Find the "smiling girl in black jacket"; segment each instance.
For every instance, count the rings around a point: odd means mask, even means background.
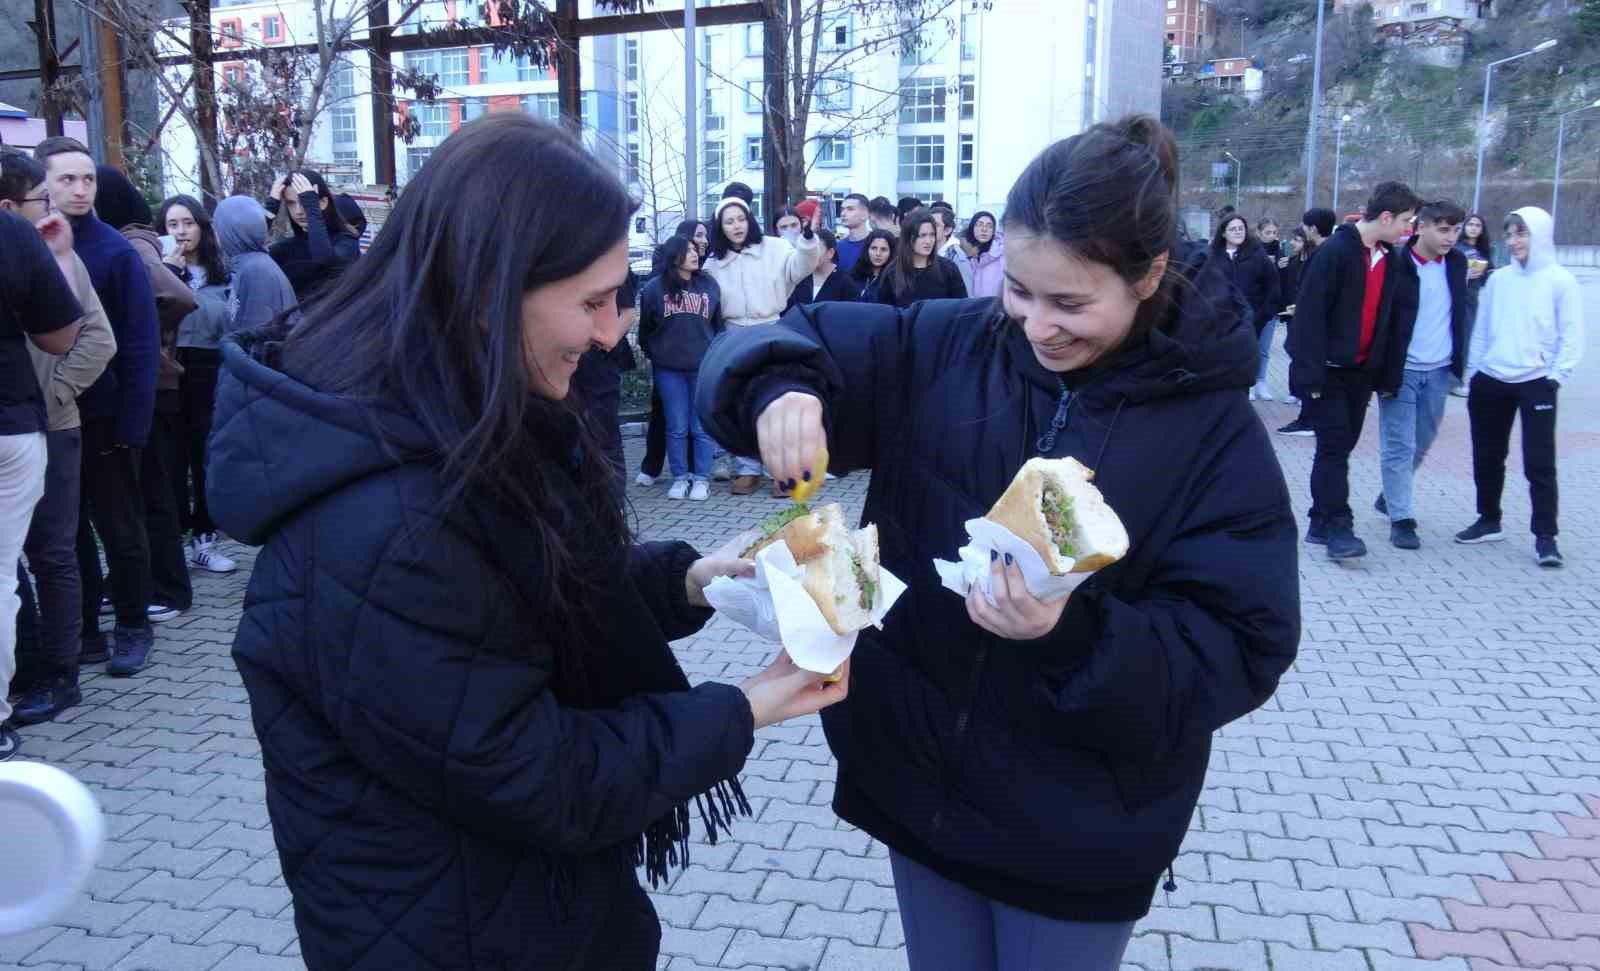
[[[889,846],[912,971],[1115,970],[1134,926],[1178,852],[1204,784],[1213,732],[1265,702],[1294,657],[1300,632],[1296,532],[1286,487],[1266,432],[1242,393],[1256,377],[1256,334],[1226,288],[1209,291],[1174,259],[1178,168],[1174,138],[1155,119],[1141,117],[1095,128],[1047,148],[1024,172],[1006,200],[1007,281],[1000,300],[934,301],[907,308],[838,304],[796,308],[776,326],[723,336],[702,365],[698,406],[712,433],[731,449],[759,450],[772,473],[792,481],[817,474],[813,461],[825,442],[832,470],[873,469],[862,519],[878,524],[882,563],[910,586],[881,629],[864,629],[854,651],[851,698],[822,717],[839,766],[834,805],[839,815]],[[976,591],[964,600],[942,588],[930,560],[954,558],[968,519],[984,516],[1027,458],[1068,455],[1083,461],[1131,536],[1128,556],[1092,575],[1066,599],[1043,603],[1028,594],[1015,564],[994,564],[995,603]]]
[[[713,835],[743,804],[735,778],[751,750],[754,728],[837,701],[844,691],[781,660],[743,684],[688,684],[667,643],[697,631],[711,615],[702,592],[712,576],[753,571],[732,546],[704,559],[685,543],[633,544],[596,434],[567,395],[584,350],[623,339],[615,296],[626,277],[630,201],[624,188],[565,131],[515,112],[475,120],[445,141],[396,206],[370,254],[296,322],[243,333],[226,344],[208,483],[216,520],[239,540],[260,545],[233,651],[249,699],[265,767],[266,799],[305,963],[311,971],[546,969],[649,971],[656,967],[660,927],[634,866],[658,881],[685,862],[693,804]],[[530,174],[505,182],[480,178],[486,171]]]

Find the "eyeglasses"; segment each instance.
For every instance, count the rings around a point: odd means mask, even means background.
[[[43,203],[47,214],[52,211],[52,206],[49,195],[43,195],[34,197],[26,196],[20,201],[23,203]]]

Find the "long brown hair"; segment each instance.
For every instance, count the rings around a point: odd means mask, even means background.
[[[928,264],[931,268],[939,259],[937,252],[938,226],[937,219],[929,208],[921,207],[912,210],[901,218],[900,240],[895,252],[894,260],[886,270],[889,284],[897,294],[905,294],[911,291],[916,270],[914,263],[914,245],[922,225],[934,225],[935,250],[928,258]]]

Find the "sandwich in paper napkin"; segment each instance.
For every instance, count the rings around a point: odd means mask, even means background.
[[[708,603],[721,614],[767,638],[781,643],[797,667],[816,673],[831,674],[850,656],[859,632],[836,634],[815,602],[802,586],[803,568],[797,564],[786,543],[780,540],[757,553],[755,578],[715,577],[704,590]],[[879,565],[879,591],[872,615],[873,624],[880,627],[885,616],[906,589],[904,583]]]
[[[1040,601],[1058,600],[1068,595],[1092,573],[1068,573],[1060,576],[1054,575],[1036,550],[1027,542],[1008,529],[986,518],[975,518],[964,523],[970,542],[958,550],[959,563],[934,559],[934,565],[944,587],[965,598],[976,582],[990,603],[994,603],[991,587],[993,558],[991,552],[998,553],[1001,558],[1010,554],[1022,572],[1028,591]]]

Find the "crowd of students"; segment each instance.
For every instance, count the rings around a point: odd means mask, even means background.
[[[121,170],[95,163],[86,146],[70,138],[53,136],[28,153],[0,150],[0,212],[4,212],[6,305],[0,319],[0,436],[26,448],[8,457],[0,476],[0,493],[7,497],[0,542],[0,760],[12,756],[21,744],[16,728],[44,721],[81,702],[80,667],[101,662],[111,676],[135,675],[147,665],[156,642],[155,624],[173,620],[194,605],[190,569],[229,574],[236,565],[221,549],[207,494],[207,451],[224,340],[282,315],[332,282],[358,255],[357,234],[318,173],[304,169],[277,180],[266,208],[250,197],[232,196],[210,208],[190,195],[172,195],[154,210]],[[65,320],[77,329],[64,346],[35,330],[43,323]],[[269,246],[269,227],[280,205],[288,210],[288,228]],[[48,274],[41,253],[50,255],[59,273]]]

